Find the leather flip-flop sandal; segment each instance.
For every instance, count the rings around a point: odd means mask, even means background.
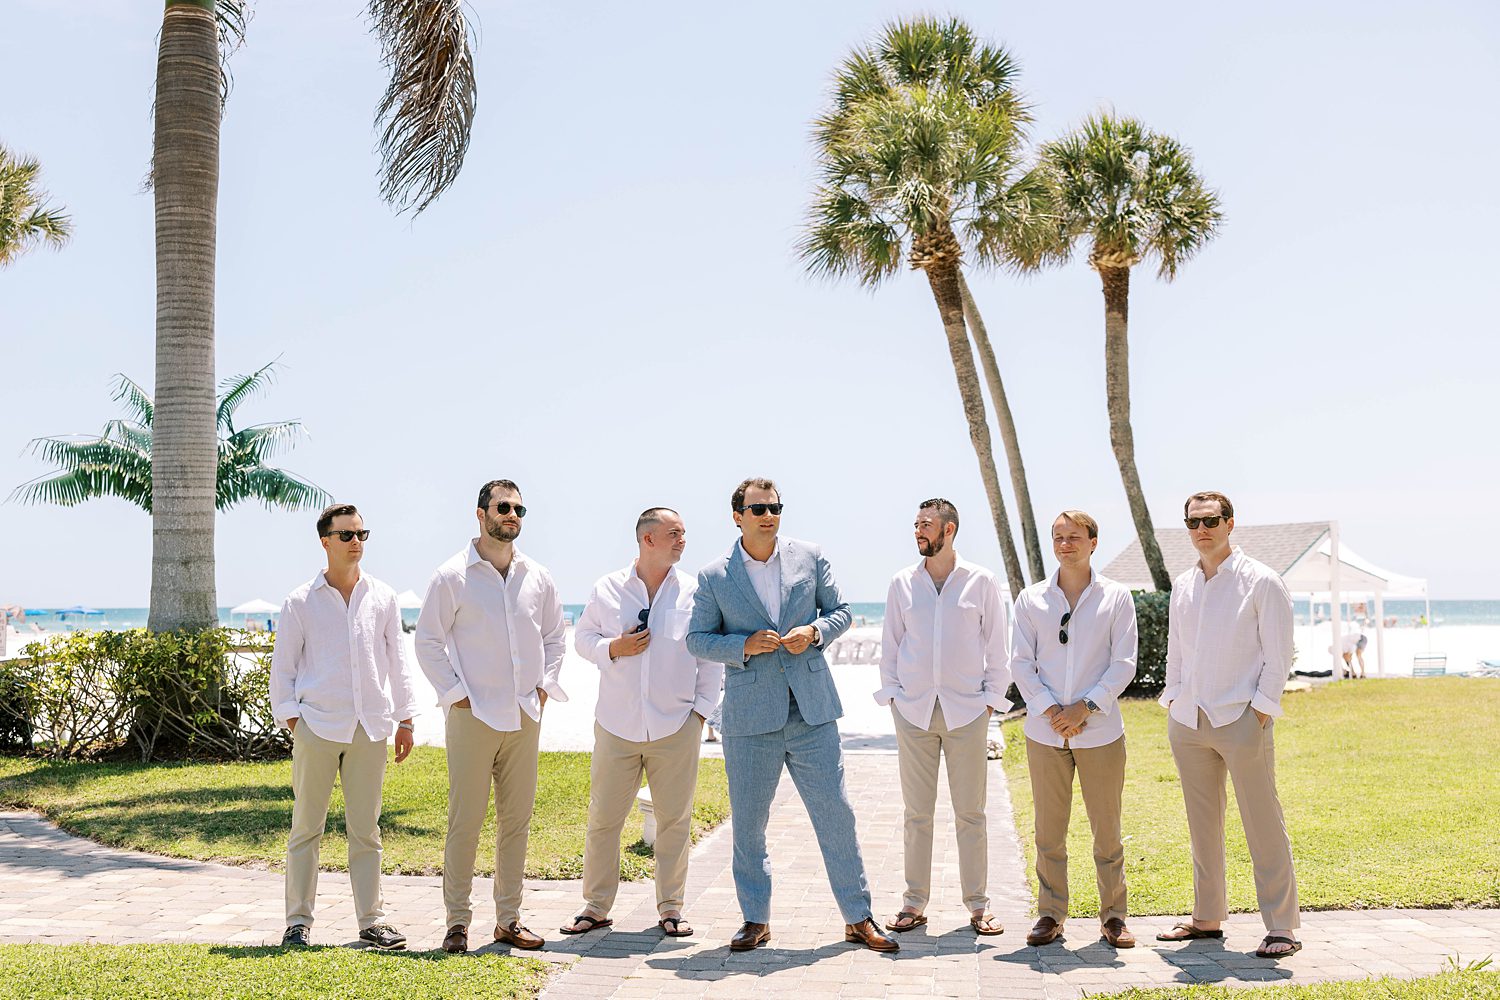
[[[658,920],[658,925],[667,936],[678,937],[684,937],[693,935],[695,930],[681,917],[664,917]]]
[[[899,912],[891,921],[884,923],[885,929],[899,933],[909,931],[928,923],[927,918],[921,913]],[[900,921],[908,921],[903,923]]]
[[[612,926],[613,922],[611,918],[597,918],[587,914],[579,914],[573,918],[572,925],[558,928],[561,934],[568,935],[584,934],[595,930]],[[579,922],[587,922],[589,926],[579,929],[575,929]]]
[[[1188,923],[1177,923],[1171,930],[1156,934],[1156,940],[1169,942],[1208,939],[1222,939],[1224,935],[1222,929],[1211,930],[1205,930]],[[1181,934],[1175,933],[1178,931],[1186,932]]]
[[[1302,943],[1289,937],[1277,935],[1267,935],[1262,941],[1260,946],[1255,953],[1258,958],[1278,959],[1290,957],[1302,949]],[[1286,944],[1291,946],[1288,950],[1276,952],[1266,950],[1267,946],[1273,944]]]

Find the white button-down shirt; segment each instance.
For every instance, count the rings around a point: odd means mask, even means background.
[[[1212,727],[1219,728],[1240,719],[1248,706],[1274,718],[1284,713],[1279,702],[1291,668],[1293,648],[1293,610],[1290,595],[1278,573],[1235,549],[1209,580],[1197,563],[1175,581],[1171,597],[1165,688],[1160,701],[1178,722],[1195,729],[1200,707]]]
[[[934,706],[940,703],[947,728],[952,729],[970,723],[989,707],[1004,713],[1012,704],[1004,697],[1011,681],[1009,669],[1010,597],[989,570],[959,559],[939,592],[922,561],[897,573],[891,581],[886,604],[880,672],[882,686],[874,695],[877,704],[894,704],[905,720],[922,729],[930,727]]]
[[[438,568],[430,583],[417,625],[415,646],[418,660],[445,709],[467,697],[475,718],[498,731],[518,731],[521,710],[538,722],[542,714],[538,688],[554,700],[567,701],[558,679],[565,653],[565,620],[556,587],[547,569],[516,551],[505,578],[479,554],[474,541]]]
[[[369,738],[379,742],[392,736],[396,721],[413,717],[417,708],[411,669],[405,657],[400,613],[394,590],[369,575],[361,574],[347,603],[322,572],[290,594],[282,608],[272,659],[269,683],[274,717],[282,726],[295,717],[322,739],[340,743],[351,743],[357,727],[362,727]]]
[[[574,631],[575,651],[596,664],[601,672],[595,718],[604,729],[622,739],[634,742],[657,740],[677,733],[694,710],[706,719],[715,711],[725,666],[691,656],[685,642],[693,607],[696,579],[674,568],[664,579],[652,601],[634,564],[598,580]],[[650,643],[641,654],[610,659],[610,641],[634,630],[639,624],[639,612],[649,607]]]
[[[775,543],[771,556],[764,562],[755,559],[745,550],[742,540],[738,545],[738,552],[757,595],[773,623],[779,623],[781,608],[781,582],[782,570],[780,558],[780,542],[779,537]]]
[[[1069,706],[1086,699],[1094,702],[1101,711],[1088,715],[1084,730],[1066,744],[1081,749],[1110,745],[1125,734],[1117,699],[1135,677],[1138,639],[1133,597],[1127,587],[1092,572],[1090,582],[1071,609],[1056,574],[1025,589],[1016,602],[1010,669],[1028,711],[1023,730],[1029,739],[1048,746],[1063,747],[1065,740],[1053,730],[1044,713],[1053,705]],[[1067,644],[1060,640],[1062,616],[1070,611]]]

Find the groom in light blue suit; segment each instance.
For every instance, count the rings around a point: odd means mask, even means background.
[[[732,951],[748,951],[768,941],[772,880],[765,836],[770,807],[784,766],[789,770],[814,827],[834,895],[846,923],[846,940],[880,951],[895,951],[900,946],[872,920],[869,887],[846,791],[837,721],[843,710],[822,650],[850,626],[850,612],[818,547],[778,536],[782,503],[772,480],[747,478],[732,494],[733,517],[742,534],[729,553],[701,570],[687,641],[691,654],[727,665],[721,726],[732,813],[734,878],[745,923],[729,944]]]

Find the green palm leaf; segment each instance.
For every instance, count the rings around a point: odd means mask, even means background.
[[[222,430],[232,430],[232,420],[234,412],[245,401],[263,391],[274,381],[277,367],[279,362],[279,358],[248,374],[231,376],[222,380],[219,385],[220,396],[217,405],[216,418],[218,427]]]
[[[68,214],[42,205],[48,196],[39,186],[40,164],[36,159],[19,157],[0,144],[0,268],[7,266],[25,252],[40,243],[56,249],[64,245],[71,236],[72,224]]]

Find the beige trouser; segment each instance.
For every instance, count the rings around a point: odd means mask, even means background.
[[[643,769],[648,782],[657,829],[654,850],[658,913],[681,910],[685,895],[691,837],[691,821],[698,766],[701,726],[698,715],[691,713],[676,733],[649,742],[626,741],[595,724],[596,741],[591,761],[589,815],[583,869],[585,910],[600,919],[610,913],[618,889],[622,829],[637,795]]]
[[[908,722],[892,704],[898,747],[898,763],[904,807],[904,850],[906,885],[904,905],[921,913],[931,896],[933,820],[937,795],[937,777],[940,755],[945,758],[958,848],[960,882],[964,905],[971,911],[988,908],[987,881],[988,848],[985,810],[987,795],[987,734],[989,715],[985,712],[964,726],[949,730],[939,704],[935,704],[929,727],[924,730]]]
[[[1093,837],[1093,852],[1100,903],[1099,916],[1101,924],[1113,918],[1126,919],[1127,897],[1122,836],[1121,806],[1126,762],[1126,745],[1124,735],[1110,744],[1094,748],[1052,747],[1027,738],[1027,755],[1034,802],[1034,829],[1037,849],[1038,913],[1062,923],[1068,915],[1067,835],[1070,819],[1076,771]]]
[[[348,848],[348,868],[359,929],[365,929],[381,921],[385,914],[380,882],[382,847],[379,825],[382,783],[387,761],[386,741],[372,741],[358,725],[350,744],[322,740],[305,722],[299,720],[293,732],[292,779],[294,802],[286,855],[285,904],[287,925],[312,925],[318,877],[319,850],[336,775],[342,783]]]
[[[1259,907],[1267,929],[1285,930],[1300,927],[1298,900],[1290,843],[1275,785],[1274,762],[1274,719],[1262,727],[1254,711],[1248,707],[1239,719],[1218,729],[1211,726],[1200,708],[1196,730],[1169,718],[1168,735],[1183,789],[1191,841],[1195,903],[1192,917],[1204,921],[1220,921],[1228,916],[1225,849],[1226,773],[1232,779],[1253,868]]]
[[[445,742],[450,781],[447,837],[445,842],[443,888],[447,927],[472,923],[471,896],[479,834],[489,811],[491,783],[494,788],[496,823],[494,900],[497,924],[508,926],[519,919],[529,828],[537,785],[539,723],[521,710],[519,730],[501,732],[476,719],[470,709],[453,706],[448,710]]]

